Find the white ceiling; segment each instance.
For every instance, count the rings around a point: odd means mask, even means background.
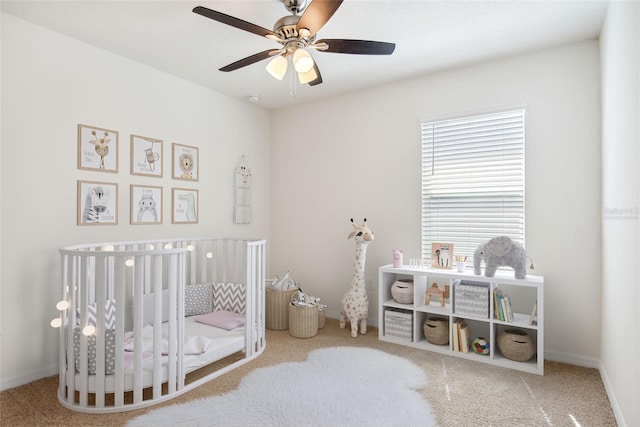
[[[258,95],[260,108],[274,109],[368,88],[458,66],[598,37],[606,11],[606,1],[517,1],[346,0],[331,19],[318,33],[317,38],[339,38],[383,41],[396,43],[396,51],[390,56],[368,56],[313,52],[325,83],[314,87],[295,85],[296,100],[291,96],[292,84],[289,74],[280,82],[265,71],[266,60],[229,73],[217,71],[220,67],[263,50],[280,47],[275,42],[192,13],[194,6],[202,5],[271,30],[277,19],[288,14],[280,0],[228,1],[63,1],[1,0],[2,11],[228,95],[248,102],[247,95]]]

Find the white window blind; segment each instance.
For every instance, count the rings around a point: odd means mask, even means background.
[[[525,109],[516,110],[420,124],[422,128],[422,257],[430,257],[432,242],[454,243],[454,255],[467,256],[470,262],[477,245],[497,236],[506,235],[524,246],[525,229],[524,206],[524,157]]]

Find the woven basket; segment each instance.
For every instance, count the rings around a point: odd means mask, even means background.
[[[423,325],[424,333],[425,337],[430,343],[438,345],[445,345],[449,343],[449,323],[447,318],[441,317],[431,317],[425,321]]]
[[[318,309],[318,328],[324,328],[326,320],[326,316],[325,313],[326,309]]]
[[[299,307],[289,303],[289,331],[290,335],[296,338],[310,338],[318,334],[318,309],[317,305],[306,307]]]
[[[506,329],[498,334],[497,342],[498,348],[504,357],[511,360],[522,362],[530,360],[535,353],[535,345],[532,337],[522,330],[516,329]]]
[[[285,291],[268,289],[266,289],[265,304],[265,323],[266,329],[275,330],[286,330],[289,326],[288,318],[289,318],[288,306],[291,300],[291,297],[298,291],[295,289]]]

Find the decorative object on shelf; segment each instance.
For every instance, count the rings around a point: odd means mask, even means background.
[[[393,253],[393,267],[396,268],[402,268],[403,266],[403,254],[402,250],[395,250],[394,248]]]
[[[535,346],[533,338],[523,330],[514,328],[512,329],[505,329],[498,334],[497,342],[498,348],[503,356],[511,360],[522,362],[530,360],[535,353]]]
[[[456,267],[457,271],[462,273],[463,272],[465,271],[465,265],[467,258],[467,256],[455,256]]]
[[[408,280],[399,280],[395,281],[391,288],[391,293],[394,300],[399,303],[404,304],[413,304],[413,295],[414,285],[412,280]]]
[[[198,197],[198,190],[194,189],[172,188],[172,223],[194,224],[198,223],[198,206],[199,202]]]
[[[144,186],[131,184],[130,187],[130,222],[132,225],[141,224],[162,224],[163,200],[163,188],[155,186]]]
[[[361,334],[366,334],[367,328],[368,306],[369,306],[368,299],[365,288],[364,272],[366,257],[366,251],[368,246],[374,239],[374,235],[367,226],[365,217],[362,226],[358,226],[351,217],[351,220],[354,230],[348,235],[348,239],[355,238],[356,247],[355,251],[354,272],[353,278],[350,289],[343,297],[341,303],[341,309],[340,328],[345,328],[347,320],[351,323],[351,336],[354,338],[358,336],[358,326]]]
[[[97,170],[95,171],[118,173],[118,131],[111,130],[97,127],[78,124],[78,169]]]
[[[198,181],[199,177],[199,149],[196,147],[173,143],[172,146],[172,175],[173,179],[193,181]]]
[[[234,224],[250,224],[251,220],[251,172],[246,163],[246,157],[242,155],[238,165],[235,170],[234,187]]]
[[[434,282],[427,290],[425,294],[425,305],[429,305],[433,296],[437,297],[440,301],[441,307],[445,307],[445,299],[448,299],[450,296],[450,285],[445,285],[443,289],[439,288],[438,284]]]
[[[449,343],[449,323],[448,318],[435,316],[429,318],[424,322],[423,327],[424,333],[426,340],[433,344],[440,345],[445,345]]]
[[[431,266],[435,268],[453,269],[454,247],[453,243],[432,243],[431,260]]]
[[[481,275],[481,262],[485,261],[485,277],[494,277],[497,268],[503,266],[508,266],[514,269],[515,273],[515,278],[523,280],[526,276],[526,260],[527,256],[524,248],[507,236],[499,236],[488,241],[487,243],[479,245],[476,249],[474,255],[474,274]]]
[[[130,173],[133,175],[139,175],[155,177],[163,177],[163,159],[162,155],[163,149],[163,141],[158,139],[151,138],[135,135],[131,135],[130,160]]]
[[[472,341],[471,346],[474,352],[481,355],[489,355],[490,351],[490,343],[485,338],[481,337],[477,337]]]
[[[118,183],[83,181],[79,180],[77,183],[77,225],[116,225],[118,221],[117,215],[118,195]]]

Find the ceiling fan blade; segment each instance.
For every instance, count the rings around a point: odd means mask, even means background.
[[[238,69],[255,63],[271,57],[276,53],[279,52],[279,49],[269,49],[255,54],[237,61],[219,69],[219,71],[230,72]]]
[[[299,20],[297,25],[298,33],[300,33],[300,29],[307,28],[310,32],[310,36],[315,35],[326,23],[333,15],[340,6],[343,0],[312,0],[310,4],[307,6]]]
[[[270,30],[232,16],[201,6],[198,6],[193,9],[194,13],[198,14],[219,22],[229,25],[233,27],[265,37],[268,35],[272,35],[277,37],[277,34]]]
[[[317,49],[322,52],[326,52],[352,54],[377,55],[389,55],[393,53],[395,49],[395,44],[393,43],[363,40],[335,39],[324,39],[316,42],[316,44],[326,43],[329,46],[325,49]]]
[[[314,63],[314,67],[313,68],[317,75],[317,78],[307,84],[310,86],[315,86],[320,84],[323,82],[321,74],[318,67],[316,63]]]

